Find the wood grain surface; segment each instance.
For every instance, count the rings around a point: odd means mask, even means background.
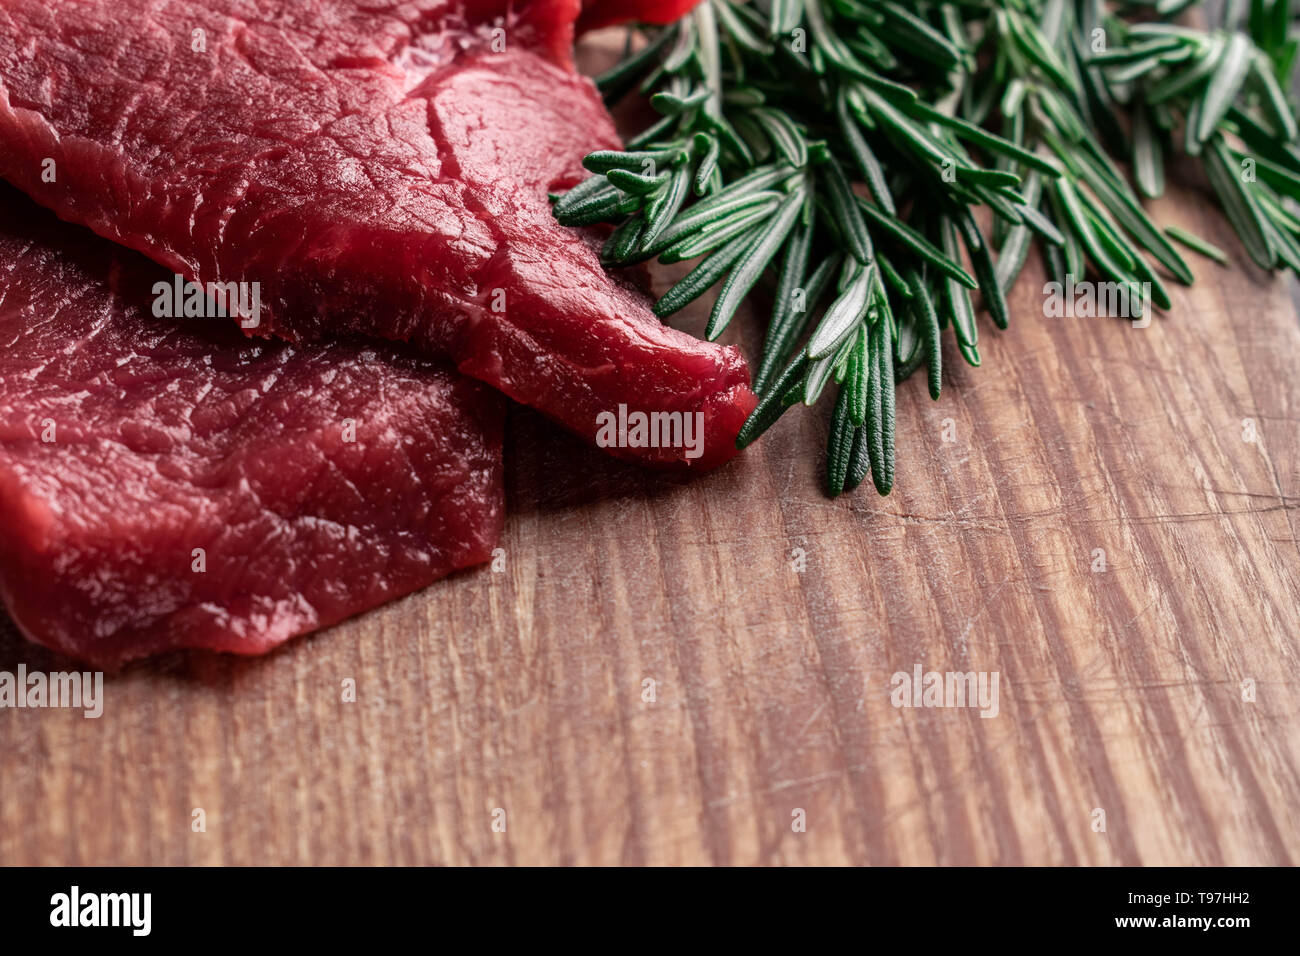
[[[793,412],[733,465],[693,483],[668,480],[607,459],[522,409],[510,421],[504,570],[478,569],[254,661],[191,653],[140,665],[108,679],[103,719],[66,711],[0,710],[0,864],[1291,864],[1300,854],[1300,323],[1286,283],[1255,271],[1202,191],[1181,189],[1152,207],[1157,220],[1195,230],[1234,252],[1231,269],[1197,259],[1195,289],[1171,288],[1175,309],[1144,330],[1113,319],[1046,319],[1037,258],[1012,296],[1013,328],[998,334],[982,319],[983,369],[968,370],[948,341],[943,398],[931,403],[920,376],[899,387],[899,483],[889,499],[865,490],[832,502],[820,492],[827,408]],[[999,714],[984,719],[972,708],[894,708],[891,674],[923,670],[998,672]],[[70,666],[19,638],[0,622],[0,670]],[[753,353],[757,323],[745,321],[741,340]],[[359,699],[344,703],[341,684],[351,677]],[[194,809],[204,810],[207,832],[193,832]],[[702,308],[682,323],[698,332]]]

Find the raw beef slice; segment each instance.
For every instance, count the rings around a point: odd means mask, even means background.
[[[706,437],[702,454],[693,458],[682,448],[612,448],[610,452],[650,464],[712,467],[735,455],[734,437],[755,403],[739,351],[709,344],[660,324],[642,297],[611,281],[600,265],[594,238],[557,225],[545,197],[582,179],[581,157],[619,142],[594,87],[566,64],[579,0],[408,2],[322,0],[0,0],[0,174],[55,211],[200,282],[260,282],[262,307],[255,333],[302,341],[351,332],[410,342],[426,354],[450,356],[462,370],[592,439],[601,415],[620,411],[700,413]]]
[[[670,24],[684,16],[699,4],[700,0],[584,0],[577,25],[578,33],[632,21],[654,24]]]
[[[0,189],[0,596],[23,633],[37,642],[104,667],[170,648],[199,647],[254,655],[489,558],[503,522],[501,457],[502,399],[484,386],[386,347],[338,343],[302,347],[245,339],[225,320],[154,320],[150,312],[151,287],[169,276],[141,257],[63,223],[4,186]]]

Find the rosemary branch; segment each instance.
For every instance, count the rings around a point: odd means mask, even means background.
[[[792,407],[835,394],[827,452],[827,490],[833,497],[871,477],[880,494],[889,494],[895,475],[895,385],[925,365],[931,396],[940,397],[943,331],[950,327],[963,360],[980,365],[974,291],[998,328],[1010,321],[1006,297],[1036,244],[1056,277],[1096,275],[1125,287],[1140,311],[1171,306],[1159,273],[1185,284],[1194,277],[1174,243],[1221,260],[1223,253],[1198,238],[1154,224],[1138,196],[1157,197],[1164,188],[1164,157],[1176,148],[1198,158],[1250,256],[1262,267],[1300,269],[1300,221],[1290,204],[1300,197],[1300,161],[1294,108],[1286,94],[1297,48],[1289,36],[1290,0],[1255,0],[1210,32],[1170,23],[1192,0],[1131,1],[1113,9],[1100,0],[956,0],[905,5],[893,0],[707,0],[672,27],[643,30],[649,42],[596,81],[610,102],[639,90],[660,117],[619,151],[592,152],[584,163],[593,176],[554,201],[555,216],[566,225],[613,224],[601,257],[611,267],[647,261],[698,263],[655,304],[664,318],[718,287],[705,334],[716,339],[766,274],[776,281],[772,310],[753,385],[761,400],[737,439],[743,448]]]

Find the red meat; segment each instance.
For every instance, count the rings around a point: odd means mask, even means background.
[[[449,357],[464,371],[592,439],[602,415],[619,409],[701,415],[706,438],[699,458],[682,448],[611,448],[613,453],[648,464],[711,467],[735,455],[734,437],[755,403],[739,351],[702,342],[659,323],[641,296],[618,286],[603,272],[591,238],[556,225],[545,194],[579,181],[583,154],[619,142],[593,86],[566,67],[578,2],[498,0],[0,0],[0,174],[55,211],[200,282],[260,282],[259,334],[304,341],[355,333],[411,343],[424,354]]]
[[[583,32],[630,21],[655,24],[667,24],[675,22],[699,4],[700,0],[584,0],[578,24],[578,32]]]
[[[64,224],[5,187],[0,198],[0,598],[28,638],[101,667],[182,646],[254,654],[423,586],[457,569],[488,560],[504,521],[501,455],[503,400],[486,387],[385,345],[332,344],[296,346],[246,339],[226,320],[159,321],[151,313],[153,286],[172,277],[142,257]]]

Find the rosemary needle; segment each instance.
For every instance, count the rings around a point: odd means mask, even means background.
[[[1226,252],[1209,242],[1176,226],[1166,227],[1166,233],[1173,239],[1193,250],[1221,264],[1227,264],[1229,260]]]

